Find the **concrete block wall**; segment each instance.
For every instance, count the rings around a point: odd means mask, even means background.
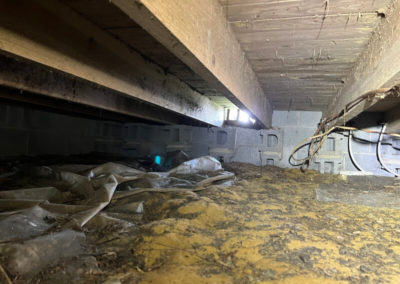
[[[293,167],[297,162],[289,163],[289,158],[294,148],[304,139],[314,135],[317,126],[320,121],[322,116],[322,112],[300,111],[275,111],[273,115],[273,127],[283,132],[284,139],[283,144],[283,151],[282,158],[277,166],[284,167]],[[344,169],[343,144],[342,137],[336,134],[332,134],[328,138],[323,147],[319,152],[314,161],[310,166],[310,168],[324,173],[337,173]],[[294,158],[300,160],[306,157],[308,153],[308,148],[304,147],[295,153]]]
[[[275,111],[273,115],[273,129],[259,130],[231,127],[218,128],[214,127],[194,127],[182,125],[173,125],[163,126],[132,123],[121,123],[89,119],[47,112],[39,110],[7,105],[0,105],[0,158],[22,155],[37,155],[50,154],[65,155],[97,152],[136,157],[148,155],[165,155],[168,151],[183,150],[192,157],[211,155],[225,162],[245,162],[257,165],[273,165],[281,167],[294,167],[289,162],[289,157],[295,146],[305,138],[313,135],[321,116],[320,112],[288,111]],[[337,173],[345,171],[356,171],[348,155],[348,138],[346,134],[333,134],[329,136],[324,146],[315,158],[311,168],[324,173]],[[353,139],[353,154],[358,163],[366,170],[378,175],[390,175],[383,171],[376,157],[376,146],[378,139],[378,135],[359,131],[354,133],[354,137],[363,139],[363,143]],[[387,166],[393,170],[400,172],[400,140],[385,136],[381,150]],[[307,149],[303,148],[295,154],[295,158],[300,159],[307,155]],[[381,126],[370,128],[379,132]]]
[[[313,112],[295,111],[291,112],[283,111],[275,111],[273,115],[273,127],[282,131],[284,136],[283,147],[283,158],[278,165],[282,167],[292,167],[288,162],[289,156],[293,149],[303,139],[313,135],[322,115],[320,112]],[[323,147],[319,152],[310,168],[317,170],[323,173],[333,173],[357,171],[349,156],[348,149],[348,132],[341,134],[330,134]],[[363,169],[376,175],[389,176],[393,175],[383,170],[377,158],[377,151],[376,151],[379,134],[368,133],[361,131],[357,131],[353,133],[354,138],[358,138],[365,141],[360,143],[357,139],[352,140],[353,155],[358,163]],[[383,142],[381,148],[382,157],[389,168],[394,171],[400,172],[400,140],[389,136],[384,136]],[[299,159],[304,158],[307,154],[307,149],[305,148],[296,153],[295,157]],[[368,129],[380,132],[381,126],[368,127]]]
[[[377,145],[379,137],[379,134],[362,132],[363,131],[357,131],[353,133],[354,139],[352,141],[353,155],[358,164],[366,171],[379,175],[391,175],[384,171],[377,159]],[[394,172],[400,173],[400,149],[399,145],[400,139],[389,136],[383,136],[381,147],[380,146],[381,156],[386,166]],[[356,170],[349,157],[348,152],[348,148],[343,150],[345,158],[345,168],[348,170]],[[373,127],[368,128],[378,132],[382,130],[381,126],[377,126]],[[371,141],[368,143],[365,141]]]
[[[0,105],[0,158],[23,155],[32,155],[57,154],[61,155],[78,154],[90,152],[94,150],[94,142],[96,121],[92,120],[51,113],[33,109],[9,105]]]
[[[127,124],[128,129],[135,127],[141,129],[142,133],[134,137],[128,136],[124,137],[126,145],[131,145],[136,149],[141,148],[137,153],[153,155],[164,155],[168,152],[182,150],[192,157],[197,157],[207,155],[211,155],[225,162],[246,162],[260,165],[261,163],[275,165],[282,156],[282,133],[278,130],[256,130],[241,128],[230,127],[218,128],[213,127],[207,128],[185,126],[181,125],[167,126],[155,126],[135,124]],[[143,134],[152,132],[152,136],[144,137]],[[144,143],[147,147],[142,147]]]

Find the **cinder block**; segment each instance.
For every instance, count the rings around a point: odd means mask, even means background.
[[[123,127],[122,129],[122,124],[117,123],[113,123],[112,125],[111,123],[111,137],[115,139],[119,139],[123,137],[122,133]]]
[[[103,133],[103,123],[98,121],[95,124],[95,136],[98,137],[102,137]]]
[[[124,150],[124,142],[121,140],[112,140],[100,139],[96,139],[94,142],[94,148],[96,152],[106,153],[119,155],[123,154]]]
[[[216,131],[221,128],[212,127],[214,128],[197,127],[193,127],[192,136],[192,142],[195,143],[202,143],[206,144],[210,146],[214,145],[216,137]]]
[[[7,106],[5,105],[0,105],[0,127],[6,127],[7,123]]]
[[[27,151],[28,135],[27,131],[23,130],[9,129],[0,129],[0,156],[7,157],[5,156],[9,156],[28,155]]]
[[[68,147],[68,140],[65,132],[45,131],[30,131],[28,151],[29,155],[41,155],[48,154],[61,155],[65,155],[69,152],[67,151]]]
[[[287,126],[289,125],[288,120],[288,112],[286,111],[273,111],[272,120],[272,126],[275,127],[282,127]],[[291,122],[294,123],[295,121]]]
[[[192,150],[191,157],[199,157],[203,156],[210,155],[209,148],[210,147],[206,144],[202,143],[198,143],[194,142],[193,144],[192,142]]]
[[[25,128],[24,113],[24,108],[20,107],[8,106],[7,116],[8,114],[7,123],[7,127],[12,128],[19,129],[23,129]]]
[[[43,130],[51,128],[52,126],[53,121],[55,120],[57,115],[55,114],[51,114],[41,111],[30,109],[26,109],[25,113],[26,119],[26,128],[30,129],[34,129]],[[60,124],[59,126],[58,124],[59,128],[61,128]]]
[[[188,127],[183,127],[185,128],[181,128],[181,131],[180,142],[184,144],[188,144],[192,142],[192,129],[191,129]]]
[[[312,128],[317,129],[318,123],[319,123],[322,116],[322,113],[317,111],[299,111],[298,114],[298,125],[309,128]]]
[[[151,138],[152,130],[150,126],[146,126],[144,125],[140,127],[140,139],[143,141],[149,141]]]
[[[395,155],[400,155],[400,139],[393,138],[392,141],[392,154]]]
[[[96,125],[96,121],[92,120],[88,120],[83,126],[81,126],[84,138],[85,137],[92,137],[90,138],[94,139],[92,138],[96,136],[96,130],[97,132]]]
[[[83,134],[84,130],[81,131],[69,136],[68,140],[67,149],[67,154],[71,155],[72,154],[83,154],[92,152],[95,150],[94,145],[94,141],[93,137],[90,137]]]
[[[110,135],[110,130],[111,126],[110,125],[112,124],[105,122],[107,123],[103,123],[102,128],[102,135],[100,136],[105,137],[109,137]]]
[[[123,134],[123,138],[127,140],[136,140],[138,137],[138,126],[134,124],[130,123],[131,124],[124,124],[123,130],[124,128]]]

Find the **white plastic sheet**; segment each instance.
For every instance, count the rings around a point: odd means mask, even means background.
[[[116,199],[135,193],[156,191],[163,192],[185,190],[179,188],[190,188],[194,190],[208,185],[214,182],[233,180],[234,175],[223,171],[221,164],[215,158],[207,156],[185,162],[168,172],[154,173],[148,173],[115,163],[108,163],[90,168],[80,165],[71,165],[48,167],[35,167],[31,174],[37,178],[46,179],[48,183],[54,182],[55,186],[50,186],[4,191],[0,191],[0,254],[6,257],[6,268],[14,275],[27,275],[38,271],[47,265],[57,263],[58,259],[79,255],[81,247],[85,240],[84,233],[72,230],[81,228],[91,221],[92,227],[99,223],[106,223],[115,221],[112,217],[98,214],[111,203],[118,186],[128,192],[118,195]],[[119,210],[115,210],[115,202],[110,213],[127,214],[142,214],[145,209],[141,200],[124,204],[116,204]]]

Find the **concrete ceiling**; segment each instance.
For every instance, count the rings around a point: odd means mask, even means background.
[[[384,17],[384,13],[388,4],[389,0],[248,0],[219,0],[227,15],[228,20],[259,79],[264,92],[269,98],[274,109],[325,110],[332,99],[345,82],[347,76],[367,44],[376,26]]]

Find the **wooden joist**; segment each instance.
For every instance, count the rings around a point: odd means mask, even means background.
[[[345,83],[343,87],[329,105],[329,109],[324,113],[324,117],[329,117],[341,111],[350,102],[364,94],[382,87],[397,74],[400,72],[400,1],[392,1],[385,14],[385,18],[381,21],[372,35],[366,47],[345,80]],[[332,124],[342,124],[356,116],[371,106],[371,101],[366,100],[350,112],[346,114],[346,119],[340,119],[332,122]]]
[[[102,115],[103,111],[118,114],[125,116],[125,120],[129,120],[129,116],[165,124],[178,124],[182,122],[181,117],[177,114],[148,103],[143,102],[129,97],[112,90],[72,76],[48,67],[35,63],[22,60],[18,60],[12,57],[6,56],[0,54],[0,64],[3,68],[0,69],[0,86],[7,87],[0,93],[0,98],[22,102],[40,106],[72,112],[80,111],[87,112],[87,116],[97,117]],[[109,116],[111,120],[119,117],[117,115]],[[65,102],[69,103],[70,107],[65,107],[69,105]]]
[[[220,0],[220,2],[226,10],[228,17],[230,21],[246,21],[250,19],[260,20],[267,19],[299,18],[299,14],[303,17],[321,16],[325,14],[325,1],[317,0],[288,0],[282,1],[260,0]],[[328,14],[347,14],[352,17],[360,17],[365,12],[373,12],[384,8],[389,0],[377,0],[373,1],[357,0],[337,0],[328,2]]]
[[[0,51],[15,55],[52,68],[109,89],[124,96],[151,104],[215,126],[220,126],[223,121],[223,109],[204,96],[194,90],[177,78],[158,66],[148,61],[135,51],[124,44],[68,7],[58,1],[48,0],[18,0],[12,1],[0,0]]]
[[[267,127],[271,125],[272,109],[247,59],[227,21],[223,9],[217,0],[189,0],[185,1],[177,0],[143,0],[139,1],[131,0],[113,0],[111,1],[155,38],[218,91],[240,107],[249,110],[261,124]]]

